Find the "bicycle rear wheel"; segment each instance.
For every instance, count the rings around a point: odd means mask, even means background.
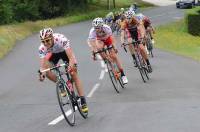
[[[60,82],[58,84],[57,82],[56,90],[57,92],[57,96],[60,108],[65,119],[70,126],[74,126],[75,124],[75,108],[72,98],[72,96],[68,90],[67,90],[65,85],[61,82]],[[61,96],[62,91],[63,92],[66,92],[66,96]]]
[[[114,88],[117,93],[119,93],[119,85],[118,81],[115,76],[112,69],[112,64],[108,61],[106,62],[109,75],[110,78]]]

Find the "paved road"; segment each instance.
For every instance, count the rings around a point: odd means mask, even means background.
[[[192,60],[156,49],[155,52],[155,58],[151,60],[154,70],[150,77],[151,79],[145,85],[142,81],[136,68],[133,67],[130,61],[130,57],[120,48],[120,53],[129,81],[126,89],[119,94],[116,94],[106,73],[102,73],[103,68],[100,62],[93,62],[90,57],[89,49],[86,43],[86,39],[88,34],[91,21],[87,21],[78,24],[74,24],[57,28],[56,27],[55,32],[60,32],[67,35],[70,39],[79,63],[80,76],[83,81],[90,111],[88,120],[84,120],[78,114],[77,121],[77,126],[71,127],[63,120],[53,125],[47,125],[52,121],[61,115],[56,97],[54,84],[47,81],[43,83],[38,82],[37,78],[38,60],[37,49],[39,45],[38,33],[26,39],[17,43],[17,45],[9,55],[4,59],[0,61],[1,84],[0,97],[0,131],[3,132],[56,132],[72,131],[75,132],[118,132],[127,131],[144,132],[185,132],[198,131],[200,128],[199,124],[200,118],[200,83],[198,79],[200,64]],[[183,17],[183,10],[178,10],[173,6],[168,6],[144,12],[151,17],[155,25],[165,24],[171,21],[175,21]],[[93,94],[89,94],[94,87],[96,90]]]

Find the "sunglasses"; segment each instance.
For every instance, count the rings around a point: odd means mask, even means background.
[[[51,38],[49,38],[47,39],[41,40],[42,43],[45,44],[50,42],[51,40]]]
[[[95,27],[95,30],[99,30],[101,28],[99,27]]]

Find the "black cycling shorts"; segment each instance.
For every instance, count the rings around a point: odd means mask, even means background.
[[[49,61],[53,63],[55,66],[57,64],[60,59],[61,59],[65,62],[69,63],[69,59],[65,51],[58,53],[52,53],[51,58],[50,56]]]
[[[131,28],[133,29],[128,29],[128,30],[130,34],[132,39],[136,41],[138,41],[138,36],[139,38],[138,33],[138,32],[137,28]]]

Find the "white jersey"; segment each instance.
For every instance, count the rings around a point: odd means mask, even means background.
[[[54,44],[52,48],[47,49],[41,42],[41,44],[39,48],[39,56],[40,58],[44,58],[45,57],[47,53],[51,52],[52,53],[59,53],[64,51],[69,48],[70,48],[70,44],[68,39],[63,35],[62,34],[54,33],[53,36],[54,40]]]
[[[88,40],[95,40],[96,39],[101,40],[105,40],[112,35],[112,31],[110,27],[108,25],[104,24],[102,28],[101,32],[95,32],[97,31],[93,28],[95,27],[91,28],[89,35]]]

